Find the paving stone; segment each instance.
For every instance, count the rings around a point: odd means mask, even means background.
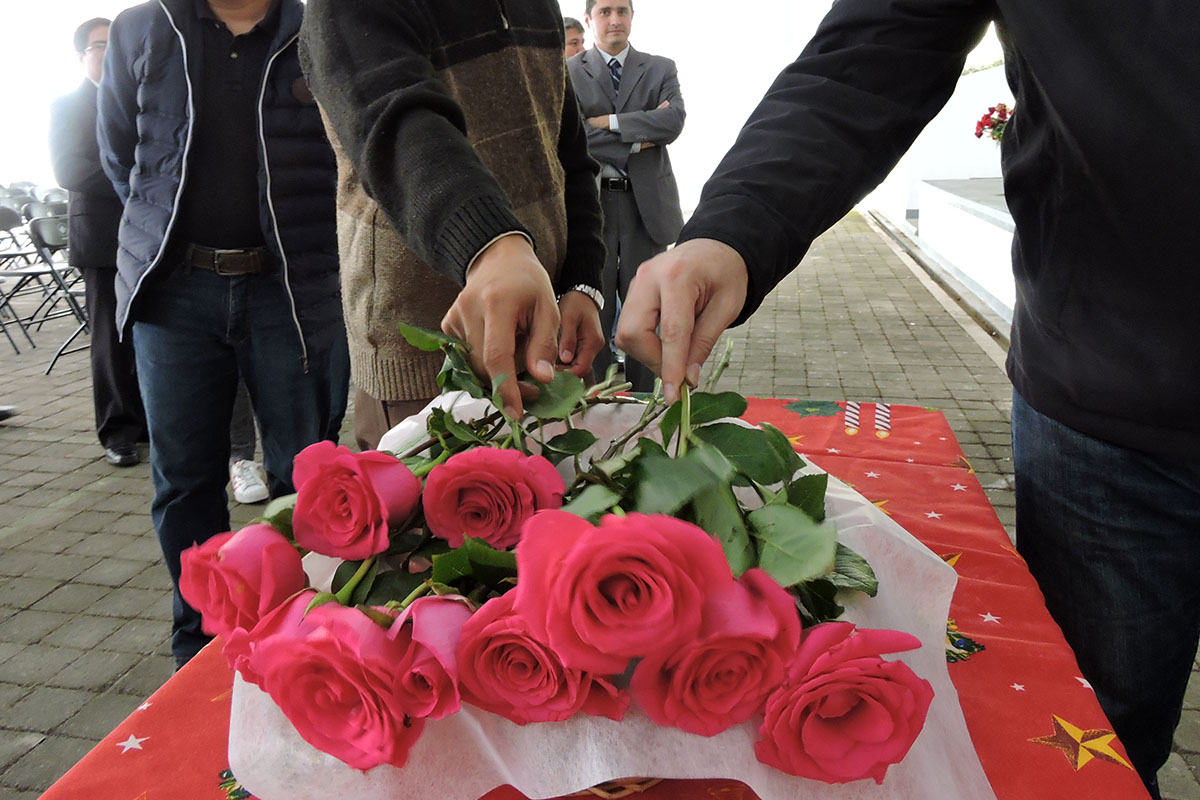
[[[5,714],[5,724],[19,729],[50,731],[80,711],[95,696],[91,692],[75,689],[42,686],[35,688],[18,701]]]
[[[42,638],[41,644],[63,647],[72,647],[86,650],[98,647],[109,649],[122,649],[107,646],[110,638],[127,623],[119,618],[87,614],[72,615],[68,621],[57,629]]]
[[[108,587],[97,586],[78,583],[69,583],[60,586],[31,606],[36,610],[65,612],[73,614],[86,611],[95,603],[108,595]]]
[[[4,783],[19,789],[45,790],[95,745],[95,740],[59,735],[46,738],[18,759],[4,771]]]
[[[42,638],[68,621],[70,615],[64,613],[24,609],[0,623],[0,642],[31,644],[39,642]]]
[[[82,692],[86,699],[82,707],[78,707],[73,715],[62,723],[55,732],[98,741],[107,735],[137,708],[142,700],[132,696],[110,691],[99,695],[88,692]]]
[[[141,698],[148,697],[160,688],[174,673],[175,665],[173,657],[164,655],[151,655],[143,658],[113,684],[113,691]]]
[[[4,662],[4,679],[9,682],[29,686],[44,685],[72,661],[84,652],[79,649],[68,647],[54,647],[43,644],[40,640],[33,642],[38,646],[27,646]]]
[[[27,753],[47,738],[42,733],[23,730],[0,729],[0,768],[5,768]]]
[[[114,558],[105,558],[89,567],[75,578],[77,582],[113,588],[121,586],[145,569],[145,562]]]
[[[98,690],[106,690],[140,661],[141,656],[133,654],[96,650],[85,652],[47,681],[47,685],[71,688]]]

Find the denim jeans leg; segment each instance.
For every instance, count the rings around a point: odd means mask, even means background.
[[[229,306],[226,279],[211,273],[174,270],[146,288],[133,329],[139,381],[146,408],[150,440],[151,471],[155,493],[150,512],[175,589],[172,650],[179,665],[187,661],[212,638],[202,632],[200,616],[179,594],[180,552],[230,528],[225,485],[228,479],[229,429],[237,372],[235,355],[224,339]]]
[[[1200,632],[1200,460],[1177,462],[1122,448],[1087,436],[1038,413],[1014,392],[1012,428],[1016,491],[1017,546],[1046,597],[1046,604],[1076,654],[1081,669],[1146,785],[1157,798],[1156,774],[1169,755]]]
[[[340,325],[308,332],[303,346],[284,287],[275,275],[234,278],[235,297],[232,345],[236,348],[238,363],[251,397],[261,433],[264,464],[272,497],[294,492],[291,465],[296,454],[305,447],[326,438],[333,420],[344,415],[348,378],[348,352],[344,328]]]
[[[230,439],[230,464],[240,460],[255,461],[257,438],[254,413],[248,391],[243,380],[239,377],[229,433]]]

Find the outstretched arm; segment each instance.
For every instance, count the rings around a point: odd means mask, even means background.
[[[725,325],[745,320],[780,280],[798,264],[815,237],[831,226],[884,178],[925,125],[940,110],[952,92],[967,55],[983,35],[994,7],[985,0],[859,0],[835,3],[801,56],[778,77],[701,193],[701,202],[682,232],[676,249],[643,264],[630,289],[617,331],[617,341],[633,358],[658,368],[670,399],[682,380],[698,371]],[[653,335],[653,319],[663,334]]]

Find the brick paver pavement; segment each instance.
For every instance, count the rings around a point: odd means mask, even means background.
[[[64,357],[49,377],[42,374],[55,346],[70,332],[65,320],[34,334],[39,347],[16,356],[6,341],[0,341],[0,404],[17,406],[20,414],[0,424],[0,799],[35,798],[170,675],[174,664],[169,654],[170,586],[148,515],[151,491],[148,465],[116,470],[105,463],[93,432],[90,380],[84,353]],[[719,385],[749,395],[910,403],[938,407],[946,414],[1003,523],[1012,532],[1013,508],[1008,421],[1011,399],[1000,347],[860,215],[853,213],[817,242],[801,266],[775,291],[747,324],[727,334],[734,341],[733,358]],[[1169,800],[1200,800],[1200,787],[1190,770],[1200,767],[1200,681],[1195,681],[1177,737],[1177,750],[1161,777]],[[253,518],[259,507],[233,505],[235,527]]]

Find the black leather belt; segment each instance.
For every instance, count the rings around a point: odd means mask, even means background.
[[[266,247],[239,249],[213,249],[189,243],[182,243],[175,248],[179,261],[188,268],[201,269],[225,276],[233,276],[266,274],[274,271],[274,260]]]
[[[631,183],[628,177],[603,177],[600,179],[602,189],[609,191],[615,191],[626,192],[631,191]]]

